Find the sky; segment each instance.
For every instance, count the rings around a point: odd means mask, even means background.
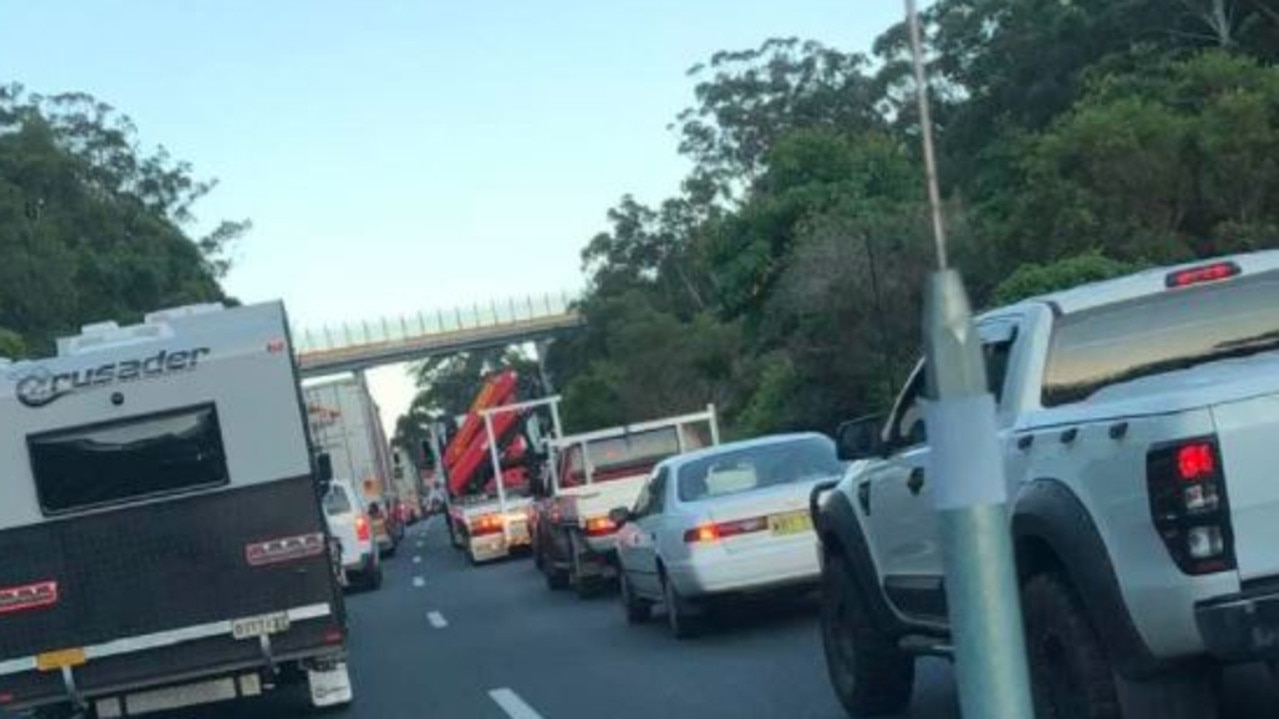
[[[605,213],[627,192],[650,204],[675,194],[690,165],[677,154],[677,135],[667,125],[695,99],[687,69],[719,50],[746,49],[774,36],[799,36],[847,50],[868,51],[873,38],[903,15],[899,0],[257,0],[66,0],[59,2],[0,0],[0,83],[19,82],[32,92],[86,91],[133,118],[145,149],[161,145],[219,186],[196,207],[195,235],[225,219],[251,219],[254,229],[234,247],[234,266],[223,284],[230,294],[245,302],[283,298],[296,326],[309,327],[582,288],[579,251],[595,233],[607,229]],[[388,423],[404,409],[413,392],[402,366],[371,372],[371,382]]]

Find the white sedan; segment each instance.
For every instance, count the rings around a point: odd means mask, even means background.
[[[634,508],[617,508],[609,516],[620,528],[617,538],[621,595],[629,623],[646,622],[655,603],[664,603],[673,635],[682,638],[696,633],[706,608],[704,600],[713,596],[765,591],[816,583],[820,574],[818,546],[808,509],[808,497],[814,484],[841,476],[844,468],[830,439],[817,433],[768,436],[701,450],[667,459],[653,470]]]

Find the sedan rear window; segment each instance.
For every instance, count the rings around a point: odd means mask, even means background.
[[[678,492],[681,501],[687,502],[750,491],[767,487],[837,476],[842,472],[842,466],[836,456],[833,442],[825,438],[813,437],[803,439],[718,453],[688,463],[679,469]]]

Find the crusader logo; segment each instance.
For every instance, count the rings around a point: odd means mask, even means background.
[[[142,358],[125,360],[55,374],[45,367],[37,367],[15,377],[17,398],[23,405],[33,408],[43,407],[64,396],[80,390],[142,379],[149,379],[181,371],[195,370],[200,360],[212,351],[206,347],[180,351],[161,350],[157,354]]]

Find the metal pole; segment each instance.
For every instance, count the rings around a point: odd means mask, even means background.
[[[707,405],[707,411],[709,414],[710,426],[712,445],[718,445],[720,442],[720,438],[716,412],[714,404]]]
[[[920,110],[921,131],[938,266],[927,282],[923,322],[928,388],[925,418],[930,448],[929,471],[933,477],[933,502],[937,511],[948,608],[962,715],[970,718],[1033,719],[1024,635],[1007,506],[1007,494],[994,399],[989,391],[980,341],[960,275],[947,267],[946,241],[934,150],[919,20],[914,0],[905,0]]]
[[[484,416],[485,428],[488,440],[490,453],[498,495],[499,503],[499,510],[502,515],[502,523],[504,540],[509,542],[509,535],[505,519],[506,509],[506,499],[498,449],[492,421],[492,415],[486,413]]]

